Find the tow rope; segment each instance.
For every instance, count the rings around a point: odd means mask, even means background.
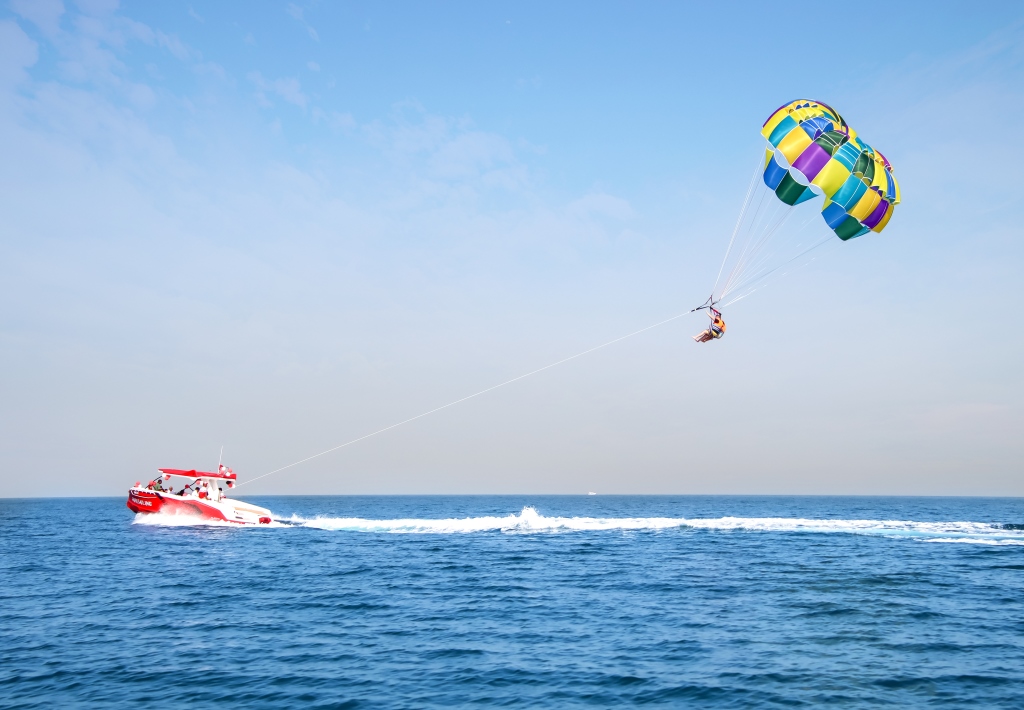
[[[396,428],[513,383],[622,341],[666,324],[710,306],[702,305],[614,339],[500,383],[409,418],[320,452],[251,479],[243,483],[236,483],[236,488],[296,466]]]

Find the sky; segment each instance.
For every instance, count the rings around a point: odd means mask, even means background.
[[[220,455],[245,481],[688,310],[708,297],[762,145],[760,126],[778,106],[800,97],[826,101],[892,162],[904,197],[886,231],[844,243],[727,309],[728,336],[705,346],[691,341],[707,318],[691,315],[243,487],[238,494],[362,494],[555,493],[1024,495],[1023,183],[1024,7],[1011,2],[852,4],[827,14],[763,3],[603,2],[144,2],[11,0],[0,11],[0,496],[119,495],[159,467],[212,468]]]

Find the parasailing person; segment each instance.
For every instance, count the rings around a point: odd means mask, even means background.
[[[708,315],[713,320],[708,329],[692,337],[695,341],[701,343],[722,338],[726,330],[726,325],[723,319],[720,311],[711,306]]]

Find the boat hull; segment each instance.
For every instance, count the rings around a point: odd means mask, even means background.
[[[245,525],[270,524],[272,517],[270,510],[236,500],[226,498],[216,501],[189,496],[179,496],[171,493],[155,491],[143,488],[130,488],[126,505],[132,512],[146,514],[178,515],[220,522]]]

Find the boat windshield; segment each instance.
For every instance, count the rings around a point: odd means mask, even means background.
[[[221,481],[211,478],[201,477],[197,478],[166,473],[150,481],[146,486],[146,489],[182,497],[188,497],[217,501],[227,496],[221,485]]]

